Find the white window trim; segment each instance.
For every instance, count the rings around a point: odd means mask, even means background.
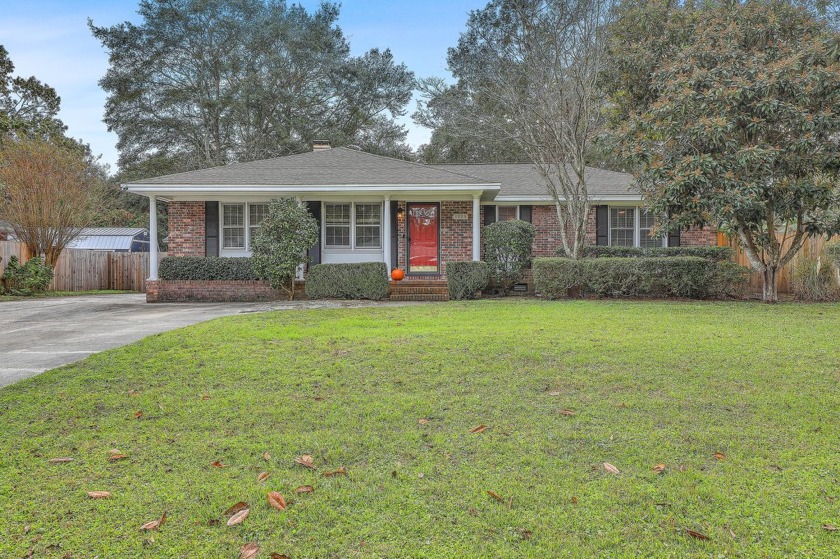
[[[641,245],[641,214],[642,210],[640,206],[634,206],[634,242],[633,247],[638,249]],[[608,240],[607,242],[608,246],[613,246],[612,241],[612,210],[614,207],[623,208],[630,208],[630,206],[618,205],[613,206],[608,206]],[[661,247],[668,247],[668,236],[664,235],[661,240]]]
[[[223,252],[229,255],[240,256],[250,254],[251,250],[251,232],[250,209],[252,205],[268,205],[270,201],[246,202],[219,202],[219,237],[218,241],[219,247],[219,255],[224,257]],[[244,241],[245,245],[241,247],[224,247],[224,206],[243,206],[244,210]],[[229,226],[231,229],[235,226]]]
[[[520,220],[521,218],[520,210],[521,204],[504,203],[499,204],[489,204],[484,206],[486,212],[488,208],[493,208],[494,215],[495,217],[494,222],[500,221],[499,220],[498,208],[501,206],[510,207],[516,207],[516,220]]]
[[[322,214],[321,233],[321,245],[324,251],[336,253],[345,252],[353,252],[377,254],[383,253],[383,237],[384,225],[383,202],[380,200],[361,200],[357,201],[322,201],[321,216]],[[326,230],[327,226],[326,217],[326,204],[348,204],[351,206],[350,211],[350,245],[327,245],[326,240]],[[379,247],[358,247],[356,243],[356,204],[371,205],[378,205],[380,218],[379,229]]]

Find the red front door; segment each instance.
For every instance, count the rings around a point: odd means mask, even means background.
[[[439,205],[435,203],[428,203],[424,204],[408,204],[407,208],[408,228],[408,273],[439,273]]]

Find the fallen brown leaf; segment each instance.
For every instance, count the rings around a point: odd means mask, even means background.
[[[287,555],[274,552],[272,552],[270,556],[270,559],[290,559]]]
[[[262,456],[265,461],[270,461],[271,457],[271,456],[267,451],[265,452],[264,452]]]
[[[684,464],[680,464],[678,469],[679,469],[680,472],[684,472],[688,469],[687,468]]]
[[[237,502],[237,503],[228,508],[222,515],[229,517],[241,511],[241,510],[248,509],[249,507],[248,503],[244,502]]]
[[[550,396],[554,396],[552,397],[560,396],[562,392],[558,391],[552,391],[547,394]]]
[[[203,394],[201,398],[203,400],[207,400],[211,399],[211,396],[208,394]]]
[[[686,529],[685,532],[690,536],[694,538],[707,541],[711,539],[711,538],[704,534],[690,529]]]
[[[142,525],[140,529],[146,531],[157,530],[165,524],[167,514],[165,511],[159,519],[147,522]]]
[[[249,508],[245,508],[230,517],[227,522],[227,526],[234,526],[240,524],[248,517],[250,510]]]
[[[342,466],[336,470],[332,471],[328,471],[323,473],[323,476],[327,477],[331,477],[341,475],[346,475],[346,470],[344,466]]]
[[[211,462],[210,466],[217,468],[222,468],[227,467],[227,466],[218,460]]]
[[[720,452],[715,452],[713,456],[715,459],[721,461],[726,459],[726,455],[724,453]]]
[[[134,415],[135,418],[138,419],[142,418],[143,414],[142,410],[138,410]]]
[[[110,454],[108,458],[108,460],[112,462],[121,460],[129,458],[128,457],[128,455],[120,453],[115,453],[117,454]]]
[[[828,523],[822,525],[822,528],[827,531],[833,532],[838,530],[838,529],[835,525]]]
[[[488,427],[482,424],[472,429],[470,432],[471,433],[475,434],[484,432]]]
[[[497,501],[503,503],[505,502],[504,498],[496,492],[488,489],[487,494]]]
[[[607,462],[604,462],[603,465],[604,469],[608,472],[612,474],[616,475],[620,474],[620,470],[615,466]]]
[[[270,473],[263,471],[265,472],[262,472],[258,475],[257,480],[259,483],[263,482],[270,477]]]
[[[577,415],[575,411],[567,409],[563,409],[558,412],[562,415],[569,416],[573,416]]]
[[[306,467],[312,469],[316,468],[314,464],[313,457],[310,455],[302,455],[295,458],[295,463]]]
[[[275,491],[267,494],[267,500],[270,506],[278,510],[284,511],[287,507],[287,504],[282,494]]]
[[[304,493],[313,493],[314,491],[314,487],[309,485],[303,485],[298,487],[293,491],[297,494]]]
[[[258,556],[259,550],[259,545],[253,542],[244,544],[240,549],[239,559],[252,559]]]
[[[73,458],[67,457],[56,457],[58,458],[53,458],[48,460],[49,463],[68,463],[73,461]]]
[[[419,425],[425,425],[429,423],[429,420],[425,418],[422,418],[418,420]]]
[[[106,499],[111,497],[111,493],[107,491],[90,491],[86,494],[93,499]]]
[[[652,471],[658,474],[662,473],[666,468],[666,466],[663,462],[652,467]]]
[[[573,505],[577,505],[578,504],[578,500],[576,496],[572,496],[571,501]]]

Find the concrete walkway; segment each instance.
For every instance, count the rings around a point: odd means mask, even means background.
[[[80,360],[94,353],[128,344],[150,335],[227,315],[274,310],[317,308],[348,308],[377,305],[389,305],[389,303],[334,301],[307,301],[260,303],[234,303],[146,304],[144,294],[125,294],[119,295],[76,296],[0,302],[0,387],[59,366]]]

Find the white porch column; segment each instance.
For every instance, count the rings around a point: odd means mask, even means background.
[[[158,280],[158,233],[157,212],[156,195],[149,195],[150,225],[150,247],[149,280]]]
[[[473,212],[472,231],[473,235],[472,244],[472,255],[473,261],[480,261],[480,198],[481,194],[474,194],[473,201]]]
[[[383,217],[384,222],[383,231],[383,243],[384,259],[389,276],[390,277],[392,266],[391,229],[391,215],[390,196],[384,196]]]

